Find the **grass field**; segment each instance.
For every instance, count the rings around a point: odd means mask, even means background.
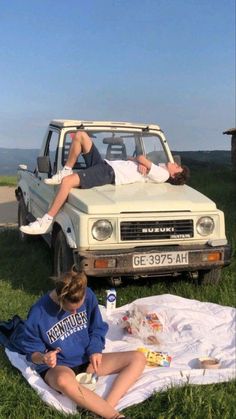
[[[0,176],[0,186],[16,186],[17,182],[17,180],[16,176]]]
[[[217,202],[218,207],[224,210],[226,218],[226,228],[228,238],[232,245],[234,253],[232,264],[223,270],[223,280],[217,287],[210,285],[200,286],[195,283],[181,279],[175,280],[168,278],[138,282],[117,289],[118,299],[118,306],[128,303],[137,298],[153,295],[167,293],[230,306],[235,306],[236,296],[235,289],[236,267],[235,254],[236,232],[236,203],[235,176],[230,169],[218,166],[194,171],[191,180],[191,184]],[[31,240],[25,243],[18,242],[18,232],[14,230],[0,231],[0,319],[9,319],[16,313],[24,318],[30,306],[37,298],[53,286],[48,278],[51,274],[50,251],[42,240]],[[179,388],[171,388],[164,392],[155,394],[144,403],[128,408],[125,412],[129,417],[138,419],[199,418],[213,419],[218,418],[235,418],[235,381],[226,383],[202,386],[185,385]],[[10,365],[3,348],[0,348],[0,419],[15,419],[64,418],[65,416],[46,406],[29,386],[18,371]],[[106,284],[102,279],[96,284],[91,281],[90,286],[95,290],[100,303],[104,303]],[[82,415],[68,416],[68,418],[90,418],[89,412]]]

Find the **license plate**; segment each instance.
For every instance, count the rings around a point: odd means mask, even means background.
[[[135,254],[133,257],[133,267],[150,267],[161,266],[188,265],[189,261],[188,260],[189,253],[185,251],[184,251],[179,252],[157,253],[139,254]]]

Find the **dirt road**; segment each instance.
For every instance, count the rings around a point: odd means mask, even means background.
[[[13,187],[4,186],[0,187],[0,227],[9,226],[13,226],[17,225],[17,202],[15,196],[15,188]]]

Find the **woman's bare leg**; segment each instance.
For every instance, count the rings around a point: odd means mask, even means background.
[[[79,384],[76,380],[74,372],[70,368],[63,366],[57,366],[54,368],[49,369],[45,377],[45,381],[53,388],[58,391],[59,391],[68,397],[81,407],[93,412],[102,417],[108,419],[114,418],[118,413],[107,401],[103,399],[95,393],[89,390],[82,385]]]
[[[98,375],[107,375],[111,374],[118,373],[118,374],[106,399],[106,400],[111,406],[115,407],[121,398],[136,381],[139,377],[143,371],[146,363],[146,359],[143,353],[136,351],[126,351],[128,352],[110,353],[104,353],[102,357],[102,361],[98,369]],[[90,372],[94,372],[91,363],[86,371]]]

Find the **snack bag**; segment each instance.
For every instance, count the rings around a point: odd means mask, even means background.
[[[163,352],[158,352],[149,350],[148,348],[141,347],[136,349],[144,354],[147,360],[147,364],[148,366],[157,367],[155,366],[169,367],[172,359],[169,355]]]
[[[141,307],[135,306],[135,304],[131,311],[127,311],[125,315],[121,318],[121,326],[125,328],[127,332],[141,339],[144,343],[153,344],[159,344],[159,339],[158,334],[163,331],[163,323],[156,312],[151,312],[147,311]]]

